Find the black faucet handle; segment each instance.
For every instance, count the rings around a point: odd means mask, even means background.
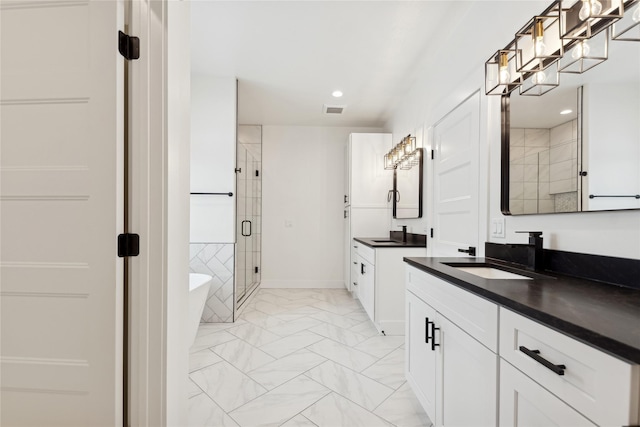
[[[539,231],[516,231],[516,233],[528,233],[529,235],[529,244],[533,245],[537,245],[541,246],[542,244],[542,236],[543,232]]]
[[[529,237],[535,237],[533,238],[541,237],[543,233],[542,231],[515,231],[515,233],[528,233],[529,235]]]

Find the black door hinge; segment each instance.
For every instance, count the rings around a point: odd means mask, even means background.
[[[256,274],[259,273],[259,267],[257,266],[255,266],[255,270],[254,270]]]
[[[583,177],[588,175],[587,171],[581,171],[578,173],[580,174],[578,175]]]
[[[433,150],[431,150],[431,159],[433,160],[435,157],[435,151]]]
[[[138,256],[140,252],[140,238],[138,234],[126,233],[118,235],[118,257],[129,257]]]
[[[120,54],[127,60],[135,60],[139,59],[140,55],[140,40],[138,37],[130,36],[119,30],[118,37],[118,46]]]
[[[430,230],[430,237],[433,238],[434,236],[434,230],[432,227]]]
[[[234,171],[236,173],[240,173],[242,172],[242,168],[235,168]]]
[[[261,176],[259,174],[259,170],[256,170],[255,172],[255,176],[257,177]]]

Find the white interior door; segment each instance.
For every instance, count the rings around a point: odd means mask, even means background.
[[[0,424],[7,426],[118,426],[122,421],[122,261],[117,256],[116,238],[123,226],[123,61],[118,52],[117,31],[123,28],[123,4],[119,1],[3,1],[1,7],[1,112],[2,116],[1,197],[1,397],[2,407]]]
[[[476,92],[437,123],[433,130],[433,147],[436,153],[433,162],[434,202],[432,251],[431,256],[468,256],[458,250],[466,250],[470,247],[478,248],[479,240],[479,146],[480,130],[479,125],[480,93]]]

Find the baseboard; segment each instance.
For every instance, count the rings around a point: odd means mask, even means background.
[[[268,280],[262,279],[260,286],[262,288],[313,288],[340,289],[345,289],[344,282],[340,280],[333,281],[313,280]]]

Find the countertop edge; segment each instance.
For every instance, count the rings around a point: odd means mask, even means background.
[[[536,321],[552,329],[569,336],[574,339],[604,352],[612,356],[631,364],[640,364],[640,348],[636,348],[572,323],[531,307],[526,306],[511,299],[479,287],[434,268],[416,261],[409,257],[403,257],[404,262],[420,270],[444,280],[473,294],[484,298],[524,316]]]
[[[362,237],[354,237],[353,239],[358,242],[375,249],[382,248],[426,248],[426,246],[422,244],[412,242],[408,242],[404,243],[399,241],[387,242],[375,242],[372,240],[378,240],[387,239],[389,238],[379,237],[366,238]]]

